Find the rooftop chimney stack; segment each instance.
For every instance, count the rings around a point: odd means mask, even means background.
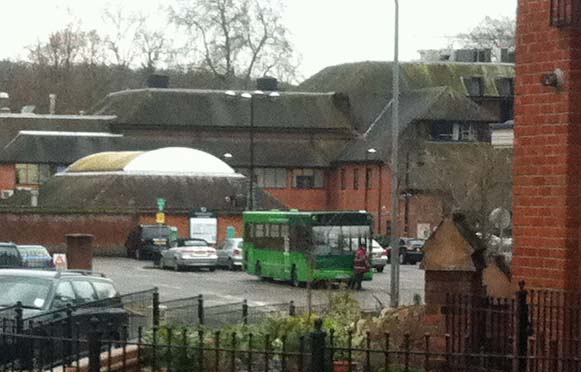
[[[169,77],[168,75],[160,74],[151,74],[147,79],[146,84],[148,88],[160,88],[165,89],[169,88]]]
[[[0,92],[0,113],[8,113],[10,112],[10,108],[9,103],[10,103],[9,94],[5,92]]]
[[[49,113],[50,115],[54,115],[56,110],[56,101],[57,95],[55,94],[49,94]]]
[[[265,77],[258,78],[256,81],[257,90],[264,91],[277,91],[278,89],[278,81],[276,78],[268,76],[263,76]]]

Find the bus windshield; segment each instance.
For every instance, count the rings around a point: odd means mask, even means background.
[[[355,225],[357,226],[315,226],[312,228],[313,234],[313,241],[314,251],[316,255],[336,255],[343,254],[347,252],[351,252],[356,250],[360,241],[363,242],[370,237],[371,232],[369,226]]]

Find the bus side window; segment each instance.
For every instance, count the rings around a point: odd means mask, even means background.
[[[284,224],[282,225],[281,226],[281,236],[284,237],[289,237],[290,235],[289,230],[289,226],[288,224]]]
[[[245,223],[244,234],[244,241],[248,242],[252,242],[254,237],[254,224],[247,223],[246,225]]]

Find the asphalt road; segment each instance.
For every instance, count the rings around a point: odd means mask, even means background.
[[[303,288],[294,288],[286,283],[278,282],[266,282],[240,271],[235,272],[217,269],[214,273],[205,270],[197,271],[176,272],[154,268],[151,262],[122,258],[99,258],[94,259],[94,270],[103,273],[114,281],[119,291],[125,293],[158,287],[161,299],[166,300],[181,298],[203,294],[209,306],[240,301],[246,299],[252,304],[258,305],[263,304],[288,302],[294,300],[296,304],[306,304],[307,290]],[[373,281],[364,283],[364,289],[360,291],[353,291],[354,296],[359,300],[362,307],[371,309],[376,307],[389,305],[389,287],[390,269],[387,265],[384,272],[375,274]],[[419,294],[423,301],[424,295],[424,272],[417,266],[403,265],[400,270],[401,304],[412,304],[414,294]],[[318,289],[313,291],[313,303],[326,302],[329,294],[337,291]]]

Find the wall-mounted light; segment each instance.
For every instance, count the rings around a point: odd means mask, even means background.
[[[234,156],[230,153],[226,153],[222,155],[224,156],[222,157],[229,159],[233,157]]]
[[[557,68],[553,72],[541,75],[541,84],[544,86],[555,87],[553,88],[559,89],[563,87],[565,83],[565,74],[562,70]]]

